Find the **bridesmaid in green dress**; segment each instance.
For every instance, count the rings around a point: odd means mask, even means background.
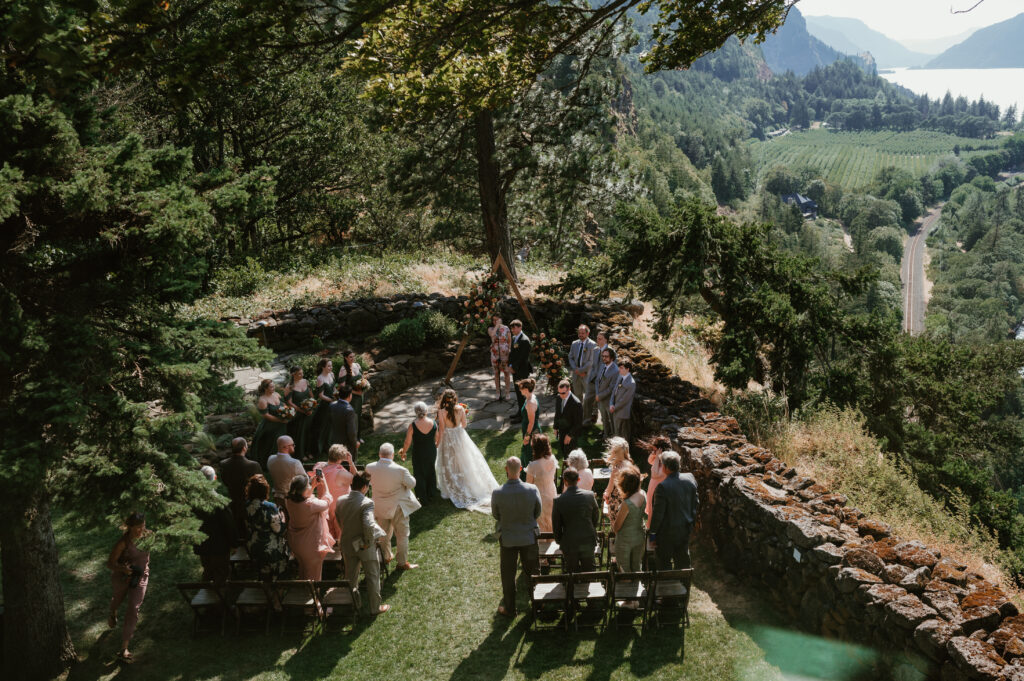
[[[319,362],[317,367],[318,375],[316,381],[315,393],[318,400],[318,405],[313,416],[309,438],[310,442],[309,446],[315,450],[315,454],[321,458],[325,458],[329,444],[330,428],[329,409],[330,405],[335,399],[336,384],[333,371],[332,360],[323,357]]]
[[[255,460],[266,470],[268,458],[277,452],[277,438],[287,433],[287,420],[282,418],[278,414],[282,404],[280,395],[276,392],[274,382],[270,379],[264,379],[259,386],[256,406],[262,418],[253,437],[253,447],[255,451]]]
[[[312,422],[312,410],[302,408],[303,402],[311,398],[313,393],[312,389],[309,383],[304,377],[302,368],[294,365],[290,370],[291,379],[285,390],[286,399],[296,411],[296,416],[289,421],[287,430],[289,435],[293,438],[295,445],[295,451],[300,459],[310,460],[314,454],[306,450],[310,445],[309,434]]]
[[[523,468],[521,479],[525,480],[525,470],[532,458],[532,439],[534,434],[542,432],[539,426],[539,403],[533,392],[536,386],[536,381],[530,377],[519,381],[517,387],[524,398],[524,402],[521,411],[521,430],[523,437],[523,443],[521,453],[521,460]]]

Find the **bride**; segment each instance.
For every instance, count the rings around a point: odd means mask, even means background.
[[[440,430],[438,455],[436,461],[437,482],[442,498],[449,499],[458,508],[490,513],[491,494],[499,485],[492,473],[485,458],[466,431],[466,413],[464,408],[458,404],[456,392],[446,388],[439,403],[437,421]]]

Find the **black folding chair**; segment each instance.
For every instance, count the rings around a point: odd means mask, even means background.
[[[281,606],[281,633],[285,632],[285,626],[290,614],[297,614],[303,619],[311,619],[319,621],[321,617],[321,612],[314,586],[314,582],[310,580],[282,580],[274,583],[274,588]]]
[[[534,630],[545,628],[558,628],[563,627],[568,630],[571,619],[571,609],[569,593],[570,589],[571,576],[563,574],[529,575],[531,611],[533,620],[532,625]],[[553,624],[547,625],[543,620],[550,620]]]
[[[667,615],[676,615],[685,626],[689,626],[688,605],[691,590],[692,576],[692,569],[654,571],[651,582],[650,595],[651,602],[649,616],[649,620],[656,626],[661,626],[662,618]]]
[[[211,582],[190,582],[186,583],[178,583],[177,588],[193,612],[193,618],[192,637],[200,634],[200,625],[203,620],[213,617],[219,620],[220,634],[224,634],[226,615],[228,608],[224,593],[220,587]]]
[[[339,619],[349,618],[353,630],[357,624],[359,605],[359,598],[358,593],[347,580],[324,580],[315,583],[316,596],[322,610],[323,621],[326,627],[332,618]]]
[[[577,572],[571,575],[571,610],[574,629],[578,630],[581,625],[596,628],[604,625],[608,610],[608,601],[611,590],[612,577],[609,571]]]
[[[264,619],[264,633],[269,633],[270,616],[274,606],[274,596],[268,584],[262,581],[229,581],[225,585],[225,592],[231,596],[236,622],[236,634],[240,633],[242,626],[242,621],[246,616],[262,614]]]
[[[612,592],[609,605],[609,616],[612,620],[613,628],[617,629],[622,620],[628,619],[631,627],[635,627],[638,613],[640,617],[641,632],[646,629],[650,603],[650,583],[653,575],[648,572],[612,572]]]

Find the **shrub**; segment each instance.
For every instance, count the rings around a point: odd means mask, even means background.
[[[222,269],[217,272],[213,281],[214,288],[220,295],[239,297],[251,295],[264,286],[270,280],[271,274],[264,269],[261,263],[251,257],[247,257],[244,263],[239,265]]]
[[[415,319],[421,323],[424,331],[425,341],[428,345],[444,345],[456,337],[458,333],[458,325],[456,321],[435,310],[430,310]]]
[[[379,336],[379,341],[386,351],[392,354],[398,354],[416,352],[422,349],[425,344],[425,332],[423,323],[420,318],[409,318],[385,326]]]

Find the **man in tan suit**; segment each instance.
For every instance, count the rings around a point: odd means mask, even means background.
[[[359,571],[361,565],[366,576],[369,602],[369,614],[374,615],[383,614],[391,608],[388,604],[381,604],[380,585],[380,567],[377,552],[377,544],[385,535],[384,530],[376,523],[374,516],[374,502],[363,494],[367,491],[367,479],[358,473],[353,477],[349,494],[342,496],[336,507],[336,518],[342,529],[341,546],[345,564],[346,579],[354,588],[358,583]]]
[[[375,509],[375,518],[386,534],[384,546],[385,559],[391,561],[391,537],[396,534],[398,568],[405,570],[413,569],[419,566],[408,561],[409,515],[420,508],[421,504],[414,495],[415,479],[406,468],[393,462],[394,448],[392,444],[385,442],[379,449],[379,460],[366,466],[365,472],[370,478]]]

